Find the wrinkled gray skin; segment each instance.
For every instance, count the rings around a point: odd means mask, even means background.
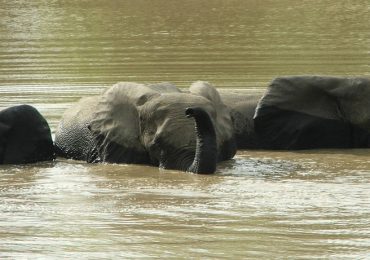
[[[263,94],[263,92],[255,91],[258,93],[253,93],[249,90],[234,90],[224,89],[219,91],[220,95],[223,103],[230,109],[230,113],[232,120],[237,146],[238,149],[257,149],[262,147],[259,139],[255,132],[253,119],[257,105]]]
[[[70,158],[92,162],[134,163],[156,165],[168,169],[175,169],[199,173],[211,173],[215,171],[217,162],[229,159],[235,155],[236,149],[232,124],[228,108],[223,104],[216,89],[205,82],[197,82],[192,84],[187,94],[168,83],[163,83],[151,85],[123,82],[108,88],[102,95],[84,98],[65,112],[57,129],[55,143],[59,155]]]
[[[54,159],[54,147],[49,126],[44,118],[34,107],[27,105],[20,105],[5,109],[0,112],[0,164],[17,164],[34,163],[40,161],[48,161]]]
[[[300,149],[323,148],[357,148],[370,147],[370,78],[348,78],[317,76],[296,76],[294,77],[280,77],[272,81],[258,105],[254,119],[255,129],[263,148],[274,149]]]

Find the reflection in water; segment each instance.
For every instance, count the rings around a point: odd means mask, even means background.
[[[305,259],[367,259],[370,254],[370,195],[369,188],[370,166],[368,150],[325,150],[321,151],[280,152],[246,151],[238,153],[234,160],[220,164],[216,176],[195,175],[143,166],[101,164],[97,165],[59,159],[55,162],[23,166],[0,166],[0,258],[162,258]],[[316,1],[194,0],[122,1],[104,0],[86,1],[0,0],[0,108],[23,103],[34,104],[47,118],[53,131],[63,111],[82,96],[94,95],[117,81],[157,82],[170,81],[184,88],[195,80],[207,80],[220,87],[246,87],[248,92],[262,89],[274,76],[292,74],[369,75],[370,44],[369,1]]]

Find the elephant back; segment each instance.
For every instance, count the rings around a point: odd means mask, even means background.
[[[100,96],[94,96],[92,97],[86,97],[79,100],[76,104],[65,111],[56,129],[55,138],[55,145],[57,154],[64,157],[87,161],[93,161],[97,160],[96,155],[94,152],[95,142],[93,136],[88,128],[94,116],[92,112],[96,110]]]

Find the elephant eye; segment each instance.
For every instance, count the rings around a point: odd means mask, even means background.
[[[158,137],[157,136],[154,140],[154,142],[156,145],[160,145],[162,142],[162,138]]]
[[[153,144],[157,146],[162,146],[163,144],[163,138],[160,136],[157,135],[154,137]]]

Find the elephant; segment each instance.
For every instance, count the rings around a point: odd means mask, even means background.
[[[229,108],[233,126],[236,144],[238,149],[256,149],[261,148],[261,143],[258,136],[256,134],[254,127],[254,119],[255,110],[259,101],[261,98],[263,93],[259,91],[252,92],[248,90],[238,89],[228,90],[230,89],[220,89],[219,92],[223,103]]]
[[[231,118],[228,108],[222,103],[218,91],[207,82],[198,81],[191,85],[188,92],[181,90],[170,83],[144,84],[129,82],[120,82],[108,88],[100,95],[82,98],[77,104],[66,110],[56,130],[55,143],[57,154],[64,157],[89,162],[99,162],[155,165],[165,169],[173,169],[197,173],[207,174],[214,173],[218,162],[232,158],[236,152],[236,147]]]
[[[266,92],[258,103],[254,117],[254,129],[260,141],[262,148],[290,150],[294,149],[339,148],[365,148],[370,147],[370,79],[362,77],[354,77],[350,78],[323,76],[291,76],[289,77],[278,77],[271,82]]]
[[[0,164],[20,164],[33,163],[41,161],[50,161],[55,158],[53,142],[50,129],[48,124],[44,117],[37,111],[37,109],[29,105],[19,105],[0,110]]]

